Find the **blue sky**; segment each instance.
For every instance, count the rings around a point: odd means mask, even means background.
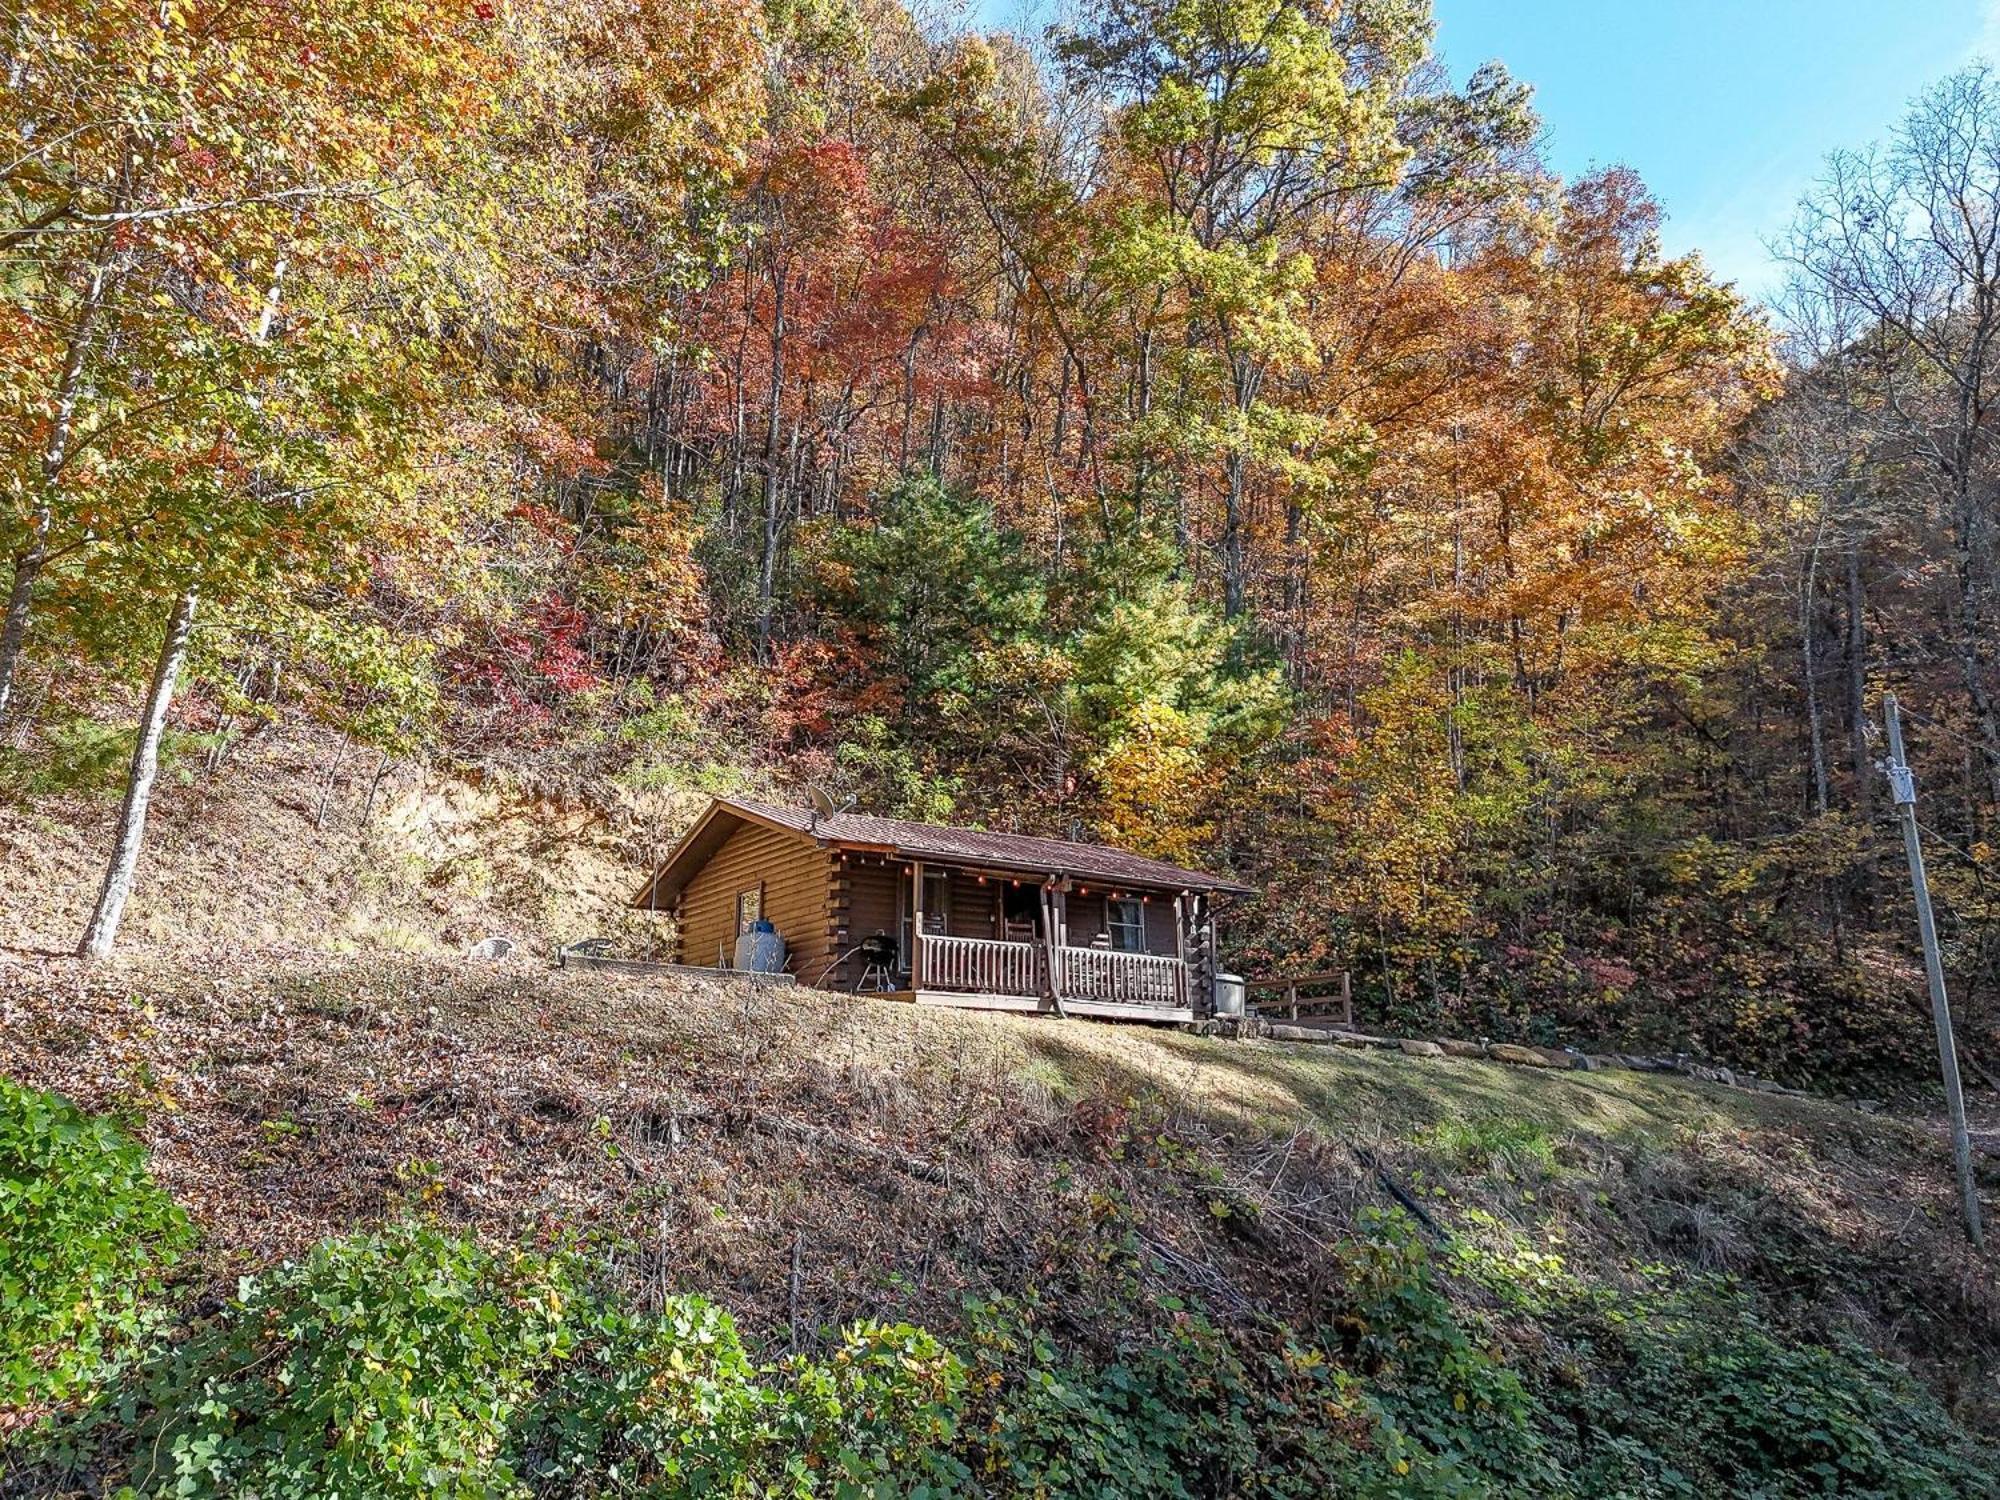
[[[1773,292],[1780,278],[1763,244],[1783,227],[1829,151],[1875,141],[1899,118],[1912,94],[1979,55],[2000,61],[2000,0],[1435,0],[1437,46],[1460,83],[1480,62],[1497,57],[1535,89],[1552,167],[1568,177],[1617,162],[1636,167],[1666,208],[1668,251],[1702,250],[1714,270],[1752,296]],[[986,22],[1038,29],[1062,10],[1062,0],[957,0]]]
[[[1530,0],[1435,0],[1438,49],[1460,82],[1478,63],[1495,56],[1535,89],[1551,164],[1566,177],[1619,161],[1637,169],[1667,210],[1667,249],[1700,249],[1716,272],[1755,296],[1772,290],[1778,278],[1762,242],[1781,229],[1829,150],[1876,140],[1898,119],[1911,95],[1977,55],[2000,57],[2000,0]]]

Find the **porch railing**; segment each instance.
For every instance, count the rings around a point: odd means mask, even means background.
[[[1187,1006],[1187,966],[1177,958],[1098,948],[1060,947],[1054,949],[1059,992],[1066,998],[1169,1007]]]
[[[925,934],[922,939],[918,988],[1026,996],[1037,996],[1042,990],[1041,945],[1031,943]]]
[[[1043,992],[1044,951],[1055,965],[1056,989],[1067,999],[1178,1008],[1188,1006],[1188,967],[1178,958],[1108,949],[1060,946],[1048,949],[1038,943],[926,934],[922,936],[917,989],[1036,997]]]

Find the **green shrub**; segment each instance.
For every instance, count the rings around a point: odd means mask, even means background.
[[[1795,1345],[1778,1338],[1746,1309],[1721,1303],[1692,1318],[1663,1308],[1624,1324],[1623,1337],[1604,1341],[1602,1362],[1591,1360],[1592,1380],[1578,1391],[1583,1446],[1573,1463],[1582,1492],[1694,1497],[1722,1493],[1752,1496],[1837,1495],[1852,1500],[1948,1500],[2000,1494],[1990,1454],[1981,1454],[1928,1395],[1879,1357],[1854,1345]]]
[[[1330,1495],[1435,1500],[1477,1496],[1661,1497],[1842,1495],[1872,1500],[1935,1500],[1997,1494],[1992,1457],[1898,1371],[1862,1349],[1787,1342],[1720,1285],[1633,1291],[1579,1283],[1556,1257],[1519,1247],[1513,1255],[1463,1247],[1444,1264],[1470,1278],[1481,1296],[1453,1298],[1440,1265],[1399,1214],[1365,1216],[1360,1233],[1335,1247],[1337,1299],[1313,1340],[1302,1329],[1218,1330],[1194,1311],[1155,1303],[1150,1326],[1123,1308],[1107,1321],[1124,1331],[1110,1357],[1088,1358],[1058,1341],[1055,1318],[1033,1299],[970,1307],[971,1402],[958,1444],[980,1494],[996,1497],[1293,1500]]]
[[[1496,1492],[1475,1459],[1440,1453],[1402,1428],[1390,1402],[1328,1352],[1287,1336],[1224,1334],[1198,1312],[1170,1302],[1159,1308],[1157,1336],[1131,1341],[1110,1360],[1093,1361],[1062,1352],[1043,1326],[1043,1309],[1029,1303],[975,1303],[970,1306],[975,1390],[984,1397],[967,1413],[961,1450],[981,1495],[1052,1500],[1199,1500],[1224,1495],[1251,1500],[1316,1500],[1328,1496],[1447,1500]]]
[[[1474,1337],[1446,1294],[1412,1220],[1396,1214],[1363,1214],[1363,1233],[1336,1248],[1349,1303],[1336,1323],[1343,1363],[1365,1376],[1368,1388],[1398,1429],[1451,1467],[1478,1473],[1510,1491],[1543,1494],[1559,1492],[1561,1471],[1542,1433],[1548,1416],[1521,1376]]]
[[[1584,1283],[1521,1237],[1496,1247],[1463,1240],[1441,1266],[1400,1215],[1375,1215],[1332,1251],[1335,1277],[1312,1327],[1254,1319],[1228,1328],[1134,1280],[1098,1283],[1096,1300],[1035,1295],[967,1304],[965,1363],[920,1328],[863,1324],[849,1331],[828,1357],[757,1360],[724,1310],[692,1296],[641,1314],[598,1290],[574,1255],[492,1250],[419,1226],[325,1243],[303,1261],[246,1281],[228,1307],[136,1372],[124,1394],[48,1449],[64,1480],[86,1474],[102,1490],[127,1469],[136,1494],[186,1496],[559,1496],[598,1500],[709,1496],[978,1497],[982,1500],[1317,1500],[1324,1496],[1459,1500],[1478,1496],[1651,1497],[1840,1495],[1895,1500],[1994,1494],[1991,1457],[1891,1366],[1858,1348],[1789,1343],[1724,1283],[1641,1276],[1637,1289]]]
[[[993,1493],[1006,1495],[1190,1497],[1217,1492],[1212,1480],[1247,1466],[1256,1448],[1246,1449],[1241,1404],[1229,1394],[1244,1385],[1243,1368],[1227,1345],[1194,1320],[1175,1320],[1162,1343],[1134,1349],[1129,1357],[1100,1366],[1062,1355],[1040,1329],[1036,1308],[1006,1303],[973,1303],[969,1309],[982,1385],[996,1397],[982,1421],[970,1425],[972,1467]]]
[[[107,1120],[84,1115],[71,1101],[0,1078],[0,1407],[67,1399],[91,1387],[142,1332],[147,1299],[191,1236],[186,1219],[151,1179],[142,1150]]]
[[[1800,1343],[1771,1327],[1743,1291],[1724,1279],[1650,1269],[1636,1290],[1595,1285],[1570,1274],[1560,1259],[1517,1242],[1508,1250],[1464,1244],[1456,1257],[1459,1268],[1498,1302],[1510,1321],[1534,1330],[1519,1370],[1543,1409],[1539,1422],[1567,1475],[1570,1494],[1660,1497],[1838,1495],[1863,1500],[1921,1500],[2000,1495],[1992,1456],[1896,1366],[1852,1342]]]
[[[26,752],[0,746],[0,793],[22,798],[57,795],[76,792],[107,794],[123,789],[138,732],[132,725],[79,717],[54,723],[43,731],[36,747]],[[213,747],[214,735],[168,730],[158,750],[161,773],[185,780],[184,761]]]
[[[1995,1475],[1966,1451],[1937,1405],[1892,1367],[1859,1347],[1787,1346],[1754,1323],[1744,1323],[1731,1337],[1687,1351],[1685,1361],[1702,1413],[1702,1452],[1713,1455],[1712,1470],[1748,1491],[1778,1492],[1780,1486],[1861,1500],[1867,1497],[1962,1497],[1995,1493]]]
[[[304,1260],[242,1283],[237,1298],[218,1319],[160,1359],[143,1394],[151,1414],[139,1426],[134,1484],[142,1493],[276,1497],[493,1495],[521,1492],[505,1456],[510,1423],[543,1375],[577,1340],[579,1288],[574,1265],[567,1258],[493,1252],[429,1229],[407,1227],[376,1235],[323,1242]]]
[[[520,1469],[542,1491],[581,1496],[812,1494],[871,1496],[892,1480],[898,1495],[946,1494],[960,1468],[943,1454],[954,1430],[963,1393],[963,1367],[927,1333],[905,1326],[859,1325],[825,1364],[798,1358],[760,1367],[745,1353],[728,1313],[699,1298],[676,1298],[655,1317],[609,1309],[600,1313],[587,1341],[519,1427]]]
[[[186,1496],[493,1496],[874,1495],[892,1481],[898,1494],[946,1493],[957,1469],[940,1455],[953,1434],[963,1381],[959,1363],[921,1329],[864,1325],[851,1330],[829,1360],[754,1364],[726,1312],[696,1298],[672,1300],[658,1316],[634,1313],[587,1284],[573,1256],[491,1251],[428,1228],[406,1226],[382,1234],[325,1242],[303,1261],[245,1282],[231,1306],[177,1349],[162,1353],[137,1395],[132,1482],[139,1494]]]

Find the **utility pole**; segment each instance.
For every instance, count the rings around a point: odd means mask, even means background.
[[[1897,699],[1893,693],[1884,695],[1883,706],[1891,759],[1885,768],[1903,835],[1911,876],[1952,1134],[1953,1151],[1967,1234],[1975,1248],[1983,1250],[1983,1227],[1973,1172],[1971,1149],[1946,987],[1915,810],[1916,795],[1914,774],[1906,761]]]

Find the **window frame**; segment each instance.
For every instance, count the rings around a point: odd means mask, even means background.
[[[740,889],[736,892],[734,910],[734,937],[741,937],[750,931],[751,924],[763,918],[763,904],[764,884],[760,881],[753,886]],[[746,901],[750,909],[746,918]]]
[[[1144,902],[1139,897],[1109,898],[1105,902],[1105,925],[1114,951],[1144,954],[1148,952]],[[1122,933],[1128,941],[1121,941]]]

